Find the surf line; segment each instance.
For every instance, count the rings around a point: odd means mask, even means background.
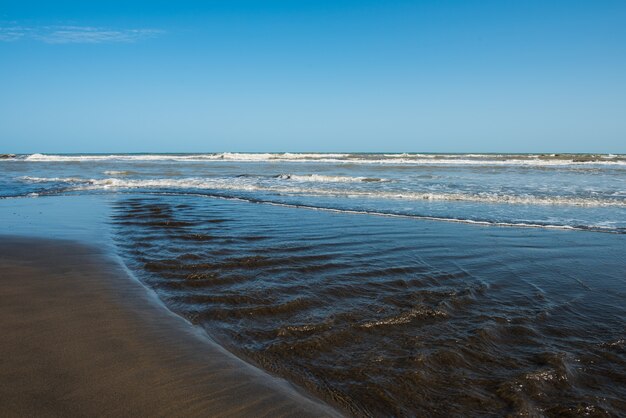
[[[227,195],[217,194],[185,192],[187,193],[175,192],[147,192],[139,194],[152,195],[193,196],[209,198],[244,202],[299,209],[303,209],[345,214],[368,215],[385,217],[456,223],[483,226],[508,227],[561,230],[621,234],[626,234],[626,228],[607,228],[595,226],[584,226],[541,224],[505,222],[497,222],[491,221],[456,218],[451,218],[412,214],[403,214],[373,211],[343,209],[309,205],[278,202],[268,200]],[[122,192],[122,194],[136,194],[138,193]]]

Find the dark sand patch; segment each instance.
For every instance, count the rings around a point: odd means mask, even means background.
[[[10,237],[0,237],[0,403],[3,416],[327,416],[339,415],[334,410],[297,392],[290,384],[254,368],[227,353],[186,322],[163,308],[143,286],[129,277],[116,261],[102,255],[98,249],[71,242]]]

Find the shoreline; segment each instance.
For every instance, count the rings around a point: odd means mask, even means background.
[[[232,355],[191,324],[170,311],[117,261],[97,248],[73,241],[13,236],[0,236],[0,332],[4,336],[0,348],[0,401],[7,416],[56,416],[79,415],[118,416],[341,416],[340,412],[318,400],[309,397],[284,379],[274,377]]]

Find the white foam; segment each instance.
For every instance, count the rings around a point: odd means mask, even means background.
[[[39,183],[52,182],[62,182],[69,183],[84,182],[88,182],[90,179],[86,179],[74,177],[64,177],[66,178],[53,177],[49,178],[45,177],[38,177],[24,176],[19,179],[29,182]]]
[[[169,155],[159,154],[149,154],[133,155],[121,154],[99,155],[55,155],[33,154],[24,158],[24,161],[35,162],[81,162],[114,161],[201,161],[207,159],[212,159],[212,155],[179,155],[173,154]]]
[[[103,174],[115,176],[118,175],[127,175],[132,174],[132,172],[127,170],[117,171],[119,170],[108,170],[103,172],[105,173]]]
[[[368,190],[340,189],[322,186],[317,188],[260,183],[255,178],[192,178],[170,179],[165,178],[136,180],[132,179],[109,178],[101,179],[86,179],[73,177],[65,178],[45,178],[24,176],[22,180],[30,182],[62,182],[72,184],[71,189],[77,190],[148,188],[203,189],[249,191],[261,191],[288,194],[385,199],[398,199],[416,201],[454,201],[503,204],[540,205],[606,206],[619,207],[626,207],[626,199],[609,199],[563,196],[545,196],[511,195],[492,193],[471,194],[467,193],[445,193]]]
[[[333,176],[314,174],[303,175],[287,174],[282,174],[276,177],[283,180],[289,180],[303,182],[311,182],[334,183],[369,182],[377,182],[388,181],[384,179],[363,177],[339,176]]]
[[[325,154],[319,153],[315,154],[311,153],[307,154],[283,153],[227,153],[197,154],[132,154],[88,155],[61,155],[31,154],[24,158],[25,161],[40,162],[71,162],[94,161],[189,161],[193,162],[204,161],[219,161],[223,160],[243,162],[284,161],[333,161],[337,159],[345,158],[349,154]]]
[[[207,161],[266,162],[306,162],[329,163],[369,164],[420,165],[462,165],[485,166],[585,166],[593,165],[614,166],[626,166],[625,156],[606,155],[591,161],[578,161],[575,156],[568,158],[554,156],[522,155],[460,154],[338,154],[314,153],[214,153],[212,154],[144,154],[130,155],[122,154],[100,155],[55,155],[33,154],[23,158],[23,161],[36,162],[71,162],[94,161],[183,161],[196,162]]]

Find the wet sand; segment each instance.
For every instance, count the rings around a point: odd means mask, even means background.
[[[339,416],[336,411],[302,394],[284,380],[273,377],[245,363],[226,352],[181,318],[167,311],[146,288],[130,277],[116,260],[102,254],[99,249],[67,241],[0,236],[0,402],[3,416],[314,416]]]

